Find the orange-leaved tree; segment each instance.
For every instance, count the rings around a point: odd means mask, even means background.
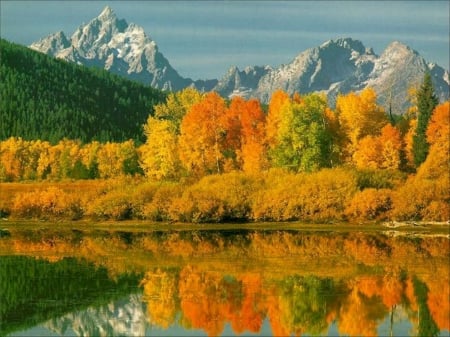
[[[265,115],[261,108],[259,101],[252,99],[247,101],[240,97],[233,97],[225,118],[226,136],[226,149],[228,153],[234,156],[239,168],[246,172],[255,173],[260,171],[267,166],[265,163],[265,132],[264,128],[265,124]]]
[[[227,108],[224,99],[220,97],[216,92],[210,92],[201,101],[193,105],[183,119],[181,125],[181,133],[179,139],[180,158],[182,163],[189,172],[202,176],[206,174],[223,172],[224,159],[225,159],[222,152],[226,138],[224,118]]]

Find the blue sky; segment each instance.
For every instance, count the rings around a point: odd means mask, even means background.
[[[349,37],[360,40],[367,47],[372,47],[377,54],[381,54],[385,47],[394,40],[401,41],[416,50],[429,62],[435,62],[449,70],[449,1],[217,1],[9,1],[1,0],[0,5],[1,37],[17,43],[27,45],[59,30],[64,31],[69,37],[80,24],[88,22],[99,14],[106,5],[112,7],[118,17],[142,26],[177,71],[183,76],[194,78],[220,78],[232,64],[242,68],[248,65],[278,65],[289,62],[304,49],[317,46],[330,39]]]

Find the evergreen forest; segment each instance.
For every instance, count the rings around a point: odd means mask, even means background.
[[[102,142],[113,141],[117,142],[132,139],[138,142],[143,140],[142,125],[152,111],[154,105],[165,100],[165,93],[99,69],[89,68],[60,60],[2,39],[0,43],[0,141],[12,137],[20,137],[27,140],[44,140],[56,143],[63,138],[76,139],[86,143],[95,140]]]

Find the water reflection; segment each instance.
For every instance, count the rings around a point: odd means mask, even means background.
[[[245,334],[285,336],[289,335],[428,336],[448,335],[449,326],[449,242],[447,237],[394,237],[378,234],[346,233],[308,233],[287,231],[234,233],[204,232],[143,233],[96,232],[92,233],[66,232],[27,233],[18,231],[0,240],[0,253],[7,256],[0,257],[1,334],[48,334],[88,336],[197,335],[238,335]]]

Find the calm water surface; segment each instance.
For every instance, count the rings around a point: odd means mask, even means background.
[[[448,336],[450,324],[449,295],[449,239],[447,235],[430,235],[407,233],[314,232],[289,230],[255,230],[239,231],[225,230],[167,231],[135,232],[104,230],[45,229],[28,230],[12,229],[0,231],[0,335],[17,336],[267,336],[275,335],[328,336]]]

